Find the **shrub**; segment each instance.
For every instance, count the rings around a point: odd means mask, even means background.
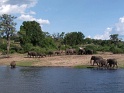
[[[28,43],[22,46],[22,47],[24,51],[25,52],[26,52],[30,51],[33,46],[31,43]]]
[[[92,45],[88,45],[84,48],[87,50],[93,50],[93,53],[96,53],[97,47],[98,46]]]
[[[120,48],[115,47],[111,47],[110,49],[112,53],[113,51],[113,55],[114,54],[124,53],[124,50]]]

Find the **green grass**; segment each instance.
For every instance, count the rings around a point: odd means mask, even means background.
[[[35,62],[33,61],[20,61],[22,62],[18,62],[17,65],[18,66],[33,66],[31,65]]]
[[[74,66],[74,68],[82,69],[87,68],[97,68],[97,66],[84,65],[76,65],[78,66]],[[120,66],[119,64],[118,68],[124,69],[124,65],[122,65]]]
[[[76,66],[73,67],[75,68],[81,69],[86,68],[96,68],[96,66],[84,65],[78,65]]]
[[[124,65],[119,65],[118,68],[124,69]]]
[[[74,66],[74,68],[80,68],[78,69],[83,68],[87,68],[89,66],[87,65],[76,65],[78,66]]]

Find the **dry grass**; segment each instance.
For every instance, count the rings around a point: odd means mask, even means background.
[[[25,63],[27,67],[29,62],[30,65],[28,66],[70,66],[85,65],[90,65],[90,59],[92,55],[70,55],[54,56],[50,57],[38,58],[27,58],[26,54],[13,54],[9,56],[11,57],[9,58],[4,58],[4,57],[2,54],[0,57],[0,65],[9,65],[11,61],[16,61],[17,64],[20,65],[22,64],[22,66],[25,66]],[[124,54],[117,54],[105,53],[101,53],[99,54],[93,54],[96,55],[101,56],[106,59],[111,58],[116,58],[118,62],[119,67],[124,67]]]

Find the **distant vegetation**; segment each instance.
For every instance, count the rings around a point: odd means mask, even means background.
[[[85,35],[80,31],[78,31],[66,33],[64,31],[60,33],[56,33],[52,34],[52,35],[47,32],[42,31],[40,24],[35,21],[24,21],[20,27],[20,29],[19,31],[15,31],[15,29],[8,28],[12,26],[12,24],[7,25],[9,22],[10,24],[12,20],[9,20],[5,22],[7,23],[3,23],[3,20],[0,19],[0,50],[3,54],[7,52],[8,40],[9,40],[10,40],[10,47],[8,52],[11,53],[17,52],[18,53],[26,53],[29,51],[34,51],[43,53],[47,54],[50,51],[60,50],[64,50],[68,48],[74,48],[78,50],[79,48],[80,47],[88,49],[90,49],[94,50],[94,53],[97,53],[97,51],[107,52],[120,53],[124,53],[124,42],[119,39],[117,34],[110,35],[110,39],[108,40],[98,40],[89,38],[85,38]],[[4,29],[3,31],[3,27],[5,27]],[[7,32],[8,30],[8,33],[4,33]],[[8,39],[8,35],[9,37],[9,39]],[[9,15],[8,17],[10,17]],[[13,18],[15,18],[14,16]],[[9,35],[8,34],[9,32]]]

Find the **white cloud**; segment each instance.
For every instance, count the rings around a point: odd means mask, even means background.
[[[99,39],[106,40],[110,38],[111,37],[109,37],[112,30],[112,28],[107,28],[104,33],[103,35],[98,35],[94,36],[94,39]]]
[[[22,13],[20,14],[24,13],[27,7],[27,6],[28,5],[24,4],[20,6],[16,5],[12,5],[8,4],[9,5],[2,5],[0,8],[0,14],[18,14]]]
[[[106,29],[103,35],[98,35],[94,36],[94,39],[104,39],[102,40],[106,39],[110,39],[109,35],[110,36],[112,34],[118,34],[118,35],[123,37],[124,35],[124,17],[120,17],[122,18],[119,18],[119,22],[115,23],[115,25],[113,27],[109,28]]]
[[[124,17],[122,17],[118,20],[120,21],[114,25],[116,26],[113,28],[113,33],[116,33],[120,35],[124,35]]]
[[[30,11],[29,14],[35,14],[33,15],[37,14],[33,11]]]
[[[89,36],[85,37],[87,38],[91,38],[90,34]]]
[[[19,20],[28,21],[34,21],[36,19],[34,17],[30,15],[25,15],[23,14],[19,17],[18,18]]]
[[[17,5],[19,6],[25,4],[29,7],[34,7],[38,1],[39,0],[1,0],[4,1],[4,4]]]
[[[37,19],[30,15],[23,15],[25,14],[21,15],[18,19],[25,21],[36,21],[42,25],[45,24],[50,24],[49,20]]]
[[[35,6],[38,1],[39,0],[0,0],[0,15],[3,14],[16,14],[21,15],[17,18],[23,21],[30,21],[34,20],[38,22],[42,25],[45,24],[49,24],[50,23],[49,20],[45,20],[40,18],[36,18],[34,17],[36,13],[34,11],[30,10],[31,7],[35,7]]]
[[[5,13],[10,14],[14,14],[18,13],[21,14],[26,12],[26,9],[30,9],[28,8],[33,7],[36,5],[37,1],[38,0],[0,0],[0,14],[4,14]]]

